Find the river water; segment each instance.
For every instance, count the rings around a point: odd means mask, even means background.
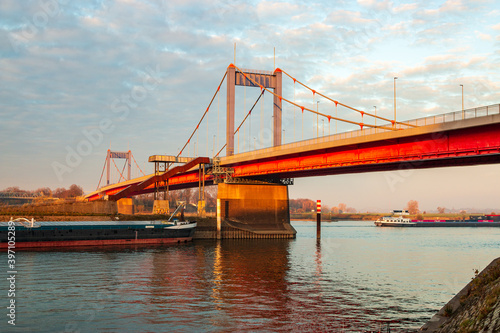
[[[322,240],[317,243],[315,222],[293,221],[298,237],[292,240],[249,240],[197,241],[176,246],[104,247],[97,249],[69,249],[38,252],[20,251],[16,253],[16,327],[7,324],[7,297],[0,298],[2,311],[0,332],[302,332],[355,332],[376,331],[390,322],[391,332],[413,332],[421,326],[474,276],[473,270],[482,269],[500,254],[500,228],[377,228],[370,222],[322,222]],[[7,277],[7,254],[1,253],[0,260]],[[1,291],[6,297],[8,285],[5,278],[0,280]]]

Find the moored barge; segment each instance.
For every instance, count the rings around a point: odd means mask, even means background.
[[[197,224],[196,222],[132,221],[64,222],[39,222],[18,219],[7,222],[0,222],[0,249],[11,248],[34,248],[84,246],[95,246],[129,244],[171,244],[191,241]]]

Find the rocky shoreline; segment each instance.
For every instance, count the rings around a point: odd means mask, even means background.
[[[426,332],[445,333],[449,332],[466,333],[491,333],[500,332],[500,257],[493,261],[454,297],[435,315],[419,330]]]

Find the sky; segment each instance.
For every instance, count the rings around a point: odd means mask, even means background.
[[[151,154],[177,155],[208,106],[229,64],[234,62],[239,68],[272,71],[276,66],[317,91],[348,105],[389,118],[393,118],[395,81],[398,120],[413,119],[461,110],[463,84],[464,108],[500,104],[500,4],[496,1],[383,1],[369,0],[347,1],[198,1],[194,0],[142,1],[131,0],[87,1],[48,0],[32,1],[1,0],[0,9],[0,189],[15,185],[30,191],[45,186],[53,189],[78,184],[87,192],[95,190],[102,172],[107,150],[132,152],[137,163],[133,175],[139,175],[137,165],[146,173],[154,171],[147,161]],[[295,179],[295,185],[289,187],[290,198],[320,199],[330,207],[342,202],[361,211],[387,211],[403,208],[410,199],[419,201],[421,210],[435,211],[438,206],[449,208],[500,209],[497,190],[500,186],[500,165],[383,172]],[[225,143],[225,86],[224,82],[204,121],[182,156],[211,155]],[[317,121],[315,116],[302,113],[289,105],[283,105],[283,141],[290,142],[355,129],[343,123]],[[236,138],[237,152],[270,146],[271,98],[265,94]],[[324,113],[354,119],[358,116],[315,97],[288,78],[283,77],[283,96]],[[241,121],[260,93],[257,89],[236,87],[236,124]],[[115,169],[122,169],[123,161],[117,160]]]

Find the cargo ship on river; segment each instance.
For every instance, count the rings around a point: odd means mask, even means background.
[[[191,241],[197,225],[196,221],[180,221],[172,218],[178,210],[177,209],[168,221],[113,221],[79,222],[75,221],[67,222],[38,222],[33,219],[20,218],[12,219],[8,222],[0,222],[0,249],[42,248],[59,247],[116,245],[129,244],[171,244]]]
[[[27,220],[21,221],[18,219],[7,222],[0,222],[0,249],[4,249],[10,246],[17,249],[24,248],[66,247],[75,246],[95,246],[129,244],[164,244],[186,242],[191,241],[197,224],[196,222],[190,222],[134,221],[123,222],[119,221],[79,222],[38,222]]]
[[[383,216],[373,223],[377,226],[386,227],[500,227],[500,215],[485,215],[471,216],[467,219],[454,220],[436,219],[422,219],[424,220],[406,218],[405,215],[409,215],[408,211],[404,210],[394,210],[392,216]]]

